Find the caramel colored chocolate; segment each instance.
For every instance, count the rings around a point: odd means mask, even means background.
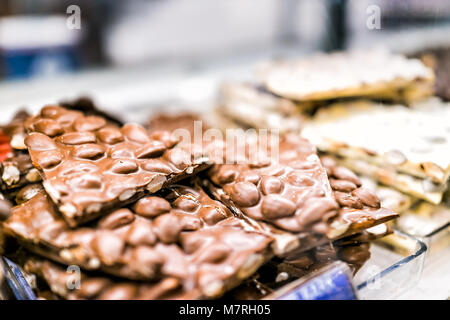
[[[209,198],[202,190],[181,186],[174,186],[164,198],[159,196],[148,196],[141,199],[131,207],[118,209],[89,226],[72,230],[66,225],[45,193],[40,192],[28,201],[13,208],[11,216],[4,224],[5,232],[19,239],[25,247],[38,254],[68,265],[77,265],[88,270],[100,270],[121,277],[139,280],[154,280],[172,277],[179,279],[187,286],[198,289],[205,297],[218,296],[250,275],[270,256],[268,248],[272,239],[256,230],[242,220],[235,217],[225,206]]]
[[[176,147],[177,142],[168,132],[155,132],[150,136],[142,126],[135,124],[127,124],[120,128],[107,122],[104,118],[97,116],[87,116],[78,111],[68,110],[59,106],[45,106],[39,115],[29,118],[25,124],[29,133],[25,140],[34,166],[42,172],[44,187],[69,225],[73,227],[91,220],[116,208],[134,201],[150,193],[154,193],[162,188],[206,167],[205,158],[194,159],[186,149]]]

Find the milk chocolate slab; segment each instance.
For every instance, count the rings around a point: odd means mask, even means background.
[[[1,187],[7,196],[14,197],[17,190],[14,190],[22,187],[28,184],[41,181],[41,177],[37,169],[33,166],[24,141],[26,134],[25,122],[31,116],[26,110],[19,110],[10,122],[2,128],[3,132],[9,137],[8,141],[12,150],[11,154],[1,163],[0,170],[1,179],[2,179]],[[82,111],[87,115],[100,116],[104,117],[110,123],[119,125],[122,123],[110,115],[97,109],[89,98],[80,98],[63,104],[67,107],[65,108]]]
[[[38,258],[31,258],[25,264],[24,269],[28,272],[36,275],[45,282],[52,292],[62,298],[70,300],[145,300],[168,299],[196,299],[201,297],[199,290],[187,290],[179,279],[168,277],[155,282],[141,283],[112,279],[106,277],[89,275],[83,272],[77,273],[67,271],[67,268],[47,260]]]
[[[204,296],[218,296],[252,274],[271,255],[269,248],[272,239],[236,217],[224,206],[208,197],[202,190],[181,186],[176,186],[167,191],[165,198],[158,196],[148,196],[141,199],[129,208],[118,209],[89,226],[76,229],[69,229],[46,194],[41,191],[29,200],[12,209],[11,217],[4,223],[5,232],[18,239],[29,250],[53,260],[68,265],[77,265],[86,270],[99,270],[121,277],[138,280],[152,280],[175,277],[188,287],[197,287]]]
[[[42,172],[44,187],[69,225],[73,227],[91,220],[113,209],[132,202],[169,184],[173,183],[207,167],[205,158],[196,159],[185,149],[176,147],[177,141],[166,132],[159,132],[149,135],[142,126],[135,124],[129,124],[119,127],[109,123],[102,117],[85,115],[81,112],[66,109],[59,106],[46,106],[41,110],[40,114],[29,118],[25,124],[29,133],[25,140],[34,166]]]
[[[327,173],[321,164],[314,148],[309,142],[294,134],[287,134],[274,144],[268,143],[266,150],[261,150],[261,156],[251,157],[248,151],[243,157],[235,157],[230,165],[219,163],[208,172],[210,180],[202,180],[202,184],[218,199],[225,203],[237,216],[248,221],[273,237],[272,249],[276,255],[283,256],[295,249],[307,250],[337,237],[354,233],[371,226],[392,219],[397,216],[391,211],[379,207],[377,202],[368,205],[360,203],[354,204],[358,209],[341,206],[336,201],[331,187],[338,188],[334,191],[342,192],[342,188],[350,192],[360,184],[359,178],[345,168],[335,168],[334,185],[329,185]],[[160,116],[149,121],[158,128],[165,125],[173,130],[180,127],[188,129],[192,127],[192,117]],[[294,213],[287,217],[275,217],[263,215],[262,208],[264,201],[275,199],[273,206],[267,206],[265,213],[271,210],[281,213],[284,205],[294,207]],[[308,213],[303,204],[309,197],[314,213],[319,212],[319,216],[302,226],[297,221],[303,210]],[[249,186],[249,192],[257,190],[258,194],[253,198],[234,192],[235,184]],[[250,145],[260,145],[259,141],[253,137],[243,135],[241,140]],[[327,202],[332,206],[322,212],[313,206]],[[242,199],[249,202],[256,199],[257,205],[248,206],[238,202]],[[296,197],[300,198],[298,208],[291,201]],[[360,194],[361,198],[374,196],[367,190],[366,195]],[[327,166],[337,167],[336,163],[328,161]],[[333,168],[328,168],[329,174],[333,176]],[[371,202],[365,199],[366,203]]]
[[[22,187],[27,184],[41,181],[41,177],[38,171],[32,164],[29,154],[25,151],[21,151],[13,149],[12,155],[10,156],[1,163],[0,167],[1,181],[2,179],[1,189],[6,193],[10,193],[12,189],[16,189]]]
[[[435,100],[431,100],[409,109],[403,106],[389,106],[363,101],[344,104],[337,104],[325,109],[319,110],[313,119],[306,124],[302,134],[322,150],[339,156],[347,161],[364,161],[378,169],[367,173],[384,183],[405,192],[413,193],[414,196],[435,202],[439,201],[440,186],[446,186],[450,173],[450,161],[447,153],[450,148],[450,132],[448,128],[450,117],[450,108],[445,104]],[[416,181],[422,180],[423,187],[419,188],[416,182],[410,187],[405,179],[406,174],[414,177]],[[398,176],[388,174],[394,171]],[[387,173],[385,178],[383,172]]]
[[[337,214],[338,205],[333,196],[325,170],[322,166],[314,148],[308,141],[292,134],[280,138],[278,146],[279,152],[272,157],[263,154],[260,158],[253,161],[246,159],[240,163],[217,165],[207,173],[213,183],[223,189],[225,196],[247,216],[255,220],[264,221],[286,230],[294,232],[304,231],[312,225],[319,224],[316,228],[323,227],[321,223],[331,218]]]
[[[252,219],[268,223],[280,229],[304,235],[303,241],[313,246],[318,244],[319,239],[335,239],[367,228],[397,217],[392,211],[380,207],[379,199],[369,190],[362,187],[359,179],[353,172],[334,163],[327,163],[322,165],[313,146],[306,140],[294,135],[288,135],[280,139],[278,160],[271,159],[262,164],[231,164],[217,165],[208,172],[211,181],[209,185],[215,196],[235,210]]]
[[[394,100],[415,100],[429,96],[433,93],[434,77],[433,71],[417,59],[408,59],[400,55],[390,53],[384,50],[366,50],[362,51],[340,52],[329,54],[319,54],[290,61],[280,61],[270,62],[261,68],[260,76],[267,89],[277,95],[290,99],[300,101],[312,101],[333,99],[347,97],[371,97]]]

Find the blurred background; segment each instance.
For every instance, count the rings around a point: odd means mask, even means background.
[[[318,51],[329,51],[361,47],[385,46],[395,51],[412,53],[431,48],[446,48],[450,41],[450,2],[445,0],[228,0],[130,0],[124,1],[99,0],[0,0],[0,109],[24,106],[38,106],[51,101],[83,95],[90,95],[106,108],[136,108],[155,103],[163,104],[168,101],[184,99],[191,103],[200,105],[211,96],[212,89],[219,78],[236,77],[243,78],[247,69],[241,68],[265,59],[306,54]]]

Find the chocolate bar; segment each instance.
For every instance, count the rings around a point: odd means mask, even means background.
[[[175,145],[179,142],[167,132],[157,132],[151,135],[141,126],[136,124],[127,124],[120,128],[98,116],[87,116],[78,111],[68,110],[59,106],[46,106],[41,110],[40,114],[29,118],[25,124],[29,133],[25,140],[34,166],[40,170],[44,187],[69,225],[73,227],[91,220],[116,208],[132,202],[150,193],[154,193],[163,187],[180,180],[209,166],[205,158],[194,159],[189,152]]]
[[[30,116],[28,112],[24,110],[19,110],[8,124],[2,128],[4,133],[9,137],[9,143],[12,148],[12,152],[2,163],[0,169],[0,174],[2,178],[2,190],[7,191],[7,196],[15,196],[14,189],[20,188],[29,183],[33,183],[41,181],[40,175],[37,169],[33,167],[27,148],[24,142],[26,135],[25,122]],[[108,122],[121,125],[121,122],[107,113],[100,111],[89,98],[82,97],[72,101],[61,103],[68,109],[83,111],[86,115],[100,116],[104,117]]]
[[[11,192],[12,189],[16,189],[21,187],[27,184],[41,181],[41,177],[37,169],[33,167],[29,154],[23,151],[14,150],[13,155],[9,157],[1,163],[0,169],[2,182],[1,187],[4,192]]]
[[[210,170],[208,174],[212,182],[209,186],[215,196],[235,210],[252,219],[269,223],[280,229],[296,233],[314,234],[323,236],[328,239],[335,239],[367,228],[394,218],[398,215],[387,209],[381,208],[379,200],[370,190],[362,187],[359,178],[351,171],[343,167],[338,167],[333,163],[329,163],[322,166],[313,146],[306,140],[294,135],[288,135],[280,139],[278,161],[269,160],[264,163],[254,164],[231,164],[217,165]],[[329,176],[331,187],[328,181]]]
[[[5,232],[18,239],[29,250],[58,262],[70,265],[78,265],[87,270],[100,270],[121,277],[138,280],[153,280],[169,277],[181,279],[187,286],[198,287],[204,296],[218,296],[253,273],[270,255],[269,244],[273,240],[234,216],[226,207],[210,198],[200,189],[178,185],[171,188],[166,196],[147,196],[136,202],[132,207],[118,209],[91,225],[73,230],[66,225],[45,193],[41,191],[28,201],[19,205],[12,209],[11,217],[4,223]]]
[[[319,222],[324,222],[336,215],[338,206],[333,197],[325,170],[322,166],[313,146],[303,139],[294,135],[289,135],[280,138],[278,161],[263,156],[259,159],[255,159],[255,163],[231,164],[218,165],[211,169],[208,174],[212,182],[223,189],[225,201],[232,203],[241,210],[243,214],[253,219],[268,222],[280,228],[294,232],[303,231],[312,224],[319,224],[314,228],[319,229],[324,226]]]
[[[380,208],[371,208],[366,205],[358,206],[358,210],[346,208],[338,209],[339,205],[335,202],[325,169],[321,165],[314,148],[310,143],[292,133],[281,138],[280,143],[275,145],[280,150],[269,150],[273,146],[268,143],[266,152],[275,158],[270,159],[262,154],[260,158],[251,159],[247,158],[243,159],[244,164],[218,164],[209,171],[210,181],[202,180],[203,185],[208,188],[215,198],[225,203],[238,216],[246,219],[275,238],[271,246],[276,255],[282,256],[300,246],[301,250],[307,250],[322,243],[328,242],[328,236],[315,232],[311,232],[313,226],[308,225],[301,229],[292,228],[292,225],[282,225],[296,220],[295,214],[288,218],[274,219],[268,218],[257,212],[263,202],[258,199],[259,204],[248,209],[234,202],[231,195],[236,182],[242,182],[260,193],[261,198],[265,196],[267,191],[263,185],[272,181],[282,184],[283,191],[280,197],[275,192],[275,198],[289,204],[291,194],[285,190],[285,185],[292,189],[292,193],[298,192],[300,202],[305,200],[304,196],[313,195],[310,202],[329,200],[332,206],[326,218],[333,219],[333,215],[337,215],[329,228],[318,216],[316,228],[328,228],[329,236],[333,238],[353,233],[397,216],[391,211]],[[163,126],[162,117],[166,121],[165,125],[171,128],[192,128],[192,117],[164,117],[160,116],[152,119],[151,123]],[[352,185],[353,181],[360,185],[359,179],[346,168],[335,168],[336,173],[341,179],[345,178],[351,180],[347,185]],[[244,135],[243,138],[248,140],[244,143],[257,145],[261,142]],[[345,182],[334,177],[337,188]],[[273,175],[274,177],[259,178],[265,175]],[[374,196],[368,191],[363,189],[367,195]],[[327,165],[336,166],[335,162]],[[252,198],[243,196],[244,200]],[[333,170],[329,167],[330,175]],[[314,167],[318,168],[315,173]],[[323,194],[314,196],[317,193]],[[248,156],[249,150],[246,150]],[[340,192],[343,190],[334,190]]]
[[[410,174],[400,172],[395,168],[389,165],[381,166],[373,164],[365,160],[360,159],[344,158],[336,157],[337,162],[342,165],[351,169],[355,172],[361,175],[365,175],[370,178],[384,185],[393,187],[396,190],[400,191],[415,198],[422,199],[434,204],[438,204],[442,201],[444,192],[447,187],[446,184],[438,184],[433,182],[429,179],[425,179],[420,177],[416,177]]]
[[[320,54],[291,61],[276,61],[267,63],[261,68],[259,75],[268,90],[279,96],[298,101],[313,101],[334,99],[348,97],[372,97],[380,99],[391,100],[412,101],[433,95],[434,75],[433,70],[427,67],[420,61],[416,59],[408,59],[400,55],[390,53],[384,50],[366,50],[364,51],[340,52],[329,54]]]
[[[155,282],[143,283],[115,280],[99,276],[92,276],[82,272],[69,272],[62,266],[46,260],[38,258],[31,258],[25,264],[24,269],[28,272],[36,275],[45,282],[52,292],[62,298],[70,300],[145,300],[168,299],[197,299],[201,297],[200,291],[195,290],[187,290],[179,279],[171,277],[165,278]]]
[[[352,165],[352,169],[376,179],[385,184],[434,203],[439,203],[446,188],[446,184],[450,175],[450,163],[447,154],[450,147],[450,135],[447,129],[450,116],[450,108],[445,104],[432,100],[410,108],[398,105],[389,107],[379,104],[362,101],[352,103],[336,104],[325,109],[319,110],[312,120],[306,124],[302,134],[318,147],[322,151],[336,155],[345,160],[345,165]],[[364,134],[355,134],[355,132],[364,132]]]

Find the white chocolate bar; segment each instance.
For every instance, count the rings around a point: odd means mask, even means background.
[[[277,61],[266,64],[261,68],[260,76],[267,89],[277,95],[298,101],[325,100],[347,97],[377,97],[395,100],[401,94],[405,100],[414,100],[431,95],[433,91],[434,77],[434,72],[417,59],[409,59],[401,55],[393,54],[381,49],[346,52],[338,52],[330,54],[319,54],[290,61]]]
[[[345,158],[337,160],[339,164],[344,166],[361,175],[364,175],[385,185],[387,185],[416,198],[422,199],[434,204],[439,204],[442,200],[443,194],[447,186],[444,184],[439,185],[432,182],[428,179],[419,178],[411,175],[398,172],[395,168],[389,167],[381,167],[360,159]],[[402,212],[402,210],[397,209],[396,212]],[[400,192],[390,189],[391,191],[399,193]]]
[[[418,108],[412,109],[400,105],[390,106],[364,101],[357,102],[336,104],[318,111],[314,118],[306,123],[302,134],[320,149],[347,159],[362,160],[381,168],[388,168],[404,174],[431,181],[436,184],[445,185],[450,175],[450,103],[440,103],[428,108]]]
[[[298,111],[297,105],[291,101],[283,98],[277,97],[268,92],[261,90],[254,85],[241,83],[226,83],[221,86],[220,91],[221,98],[220,105],[221,113],[230,118],[240,123],[253,128],[277,129],[281,132],[294,132],[300,130],[302,123],[302,118]]]

